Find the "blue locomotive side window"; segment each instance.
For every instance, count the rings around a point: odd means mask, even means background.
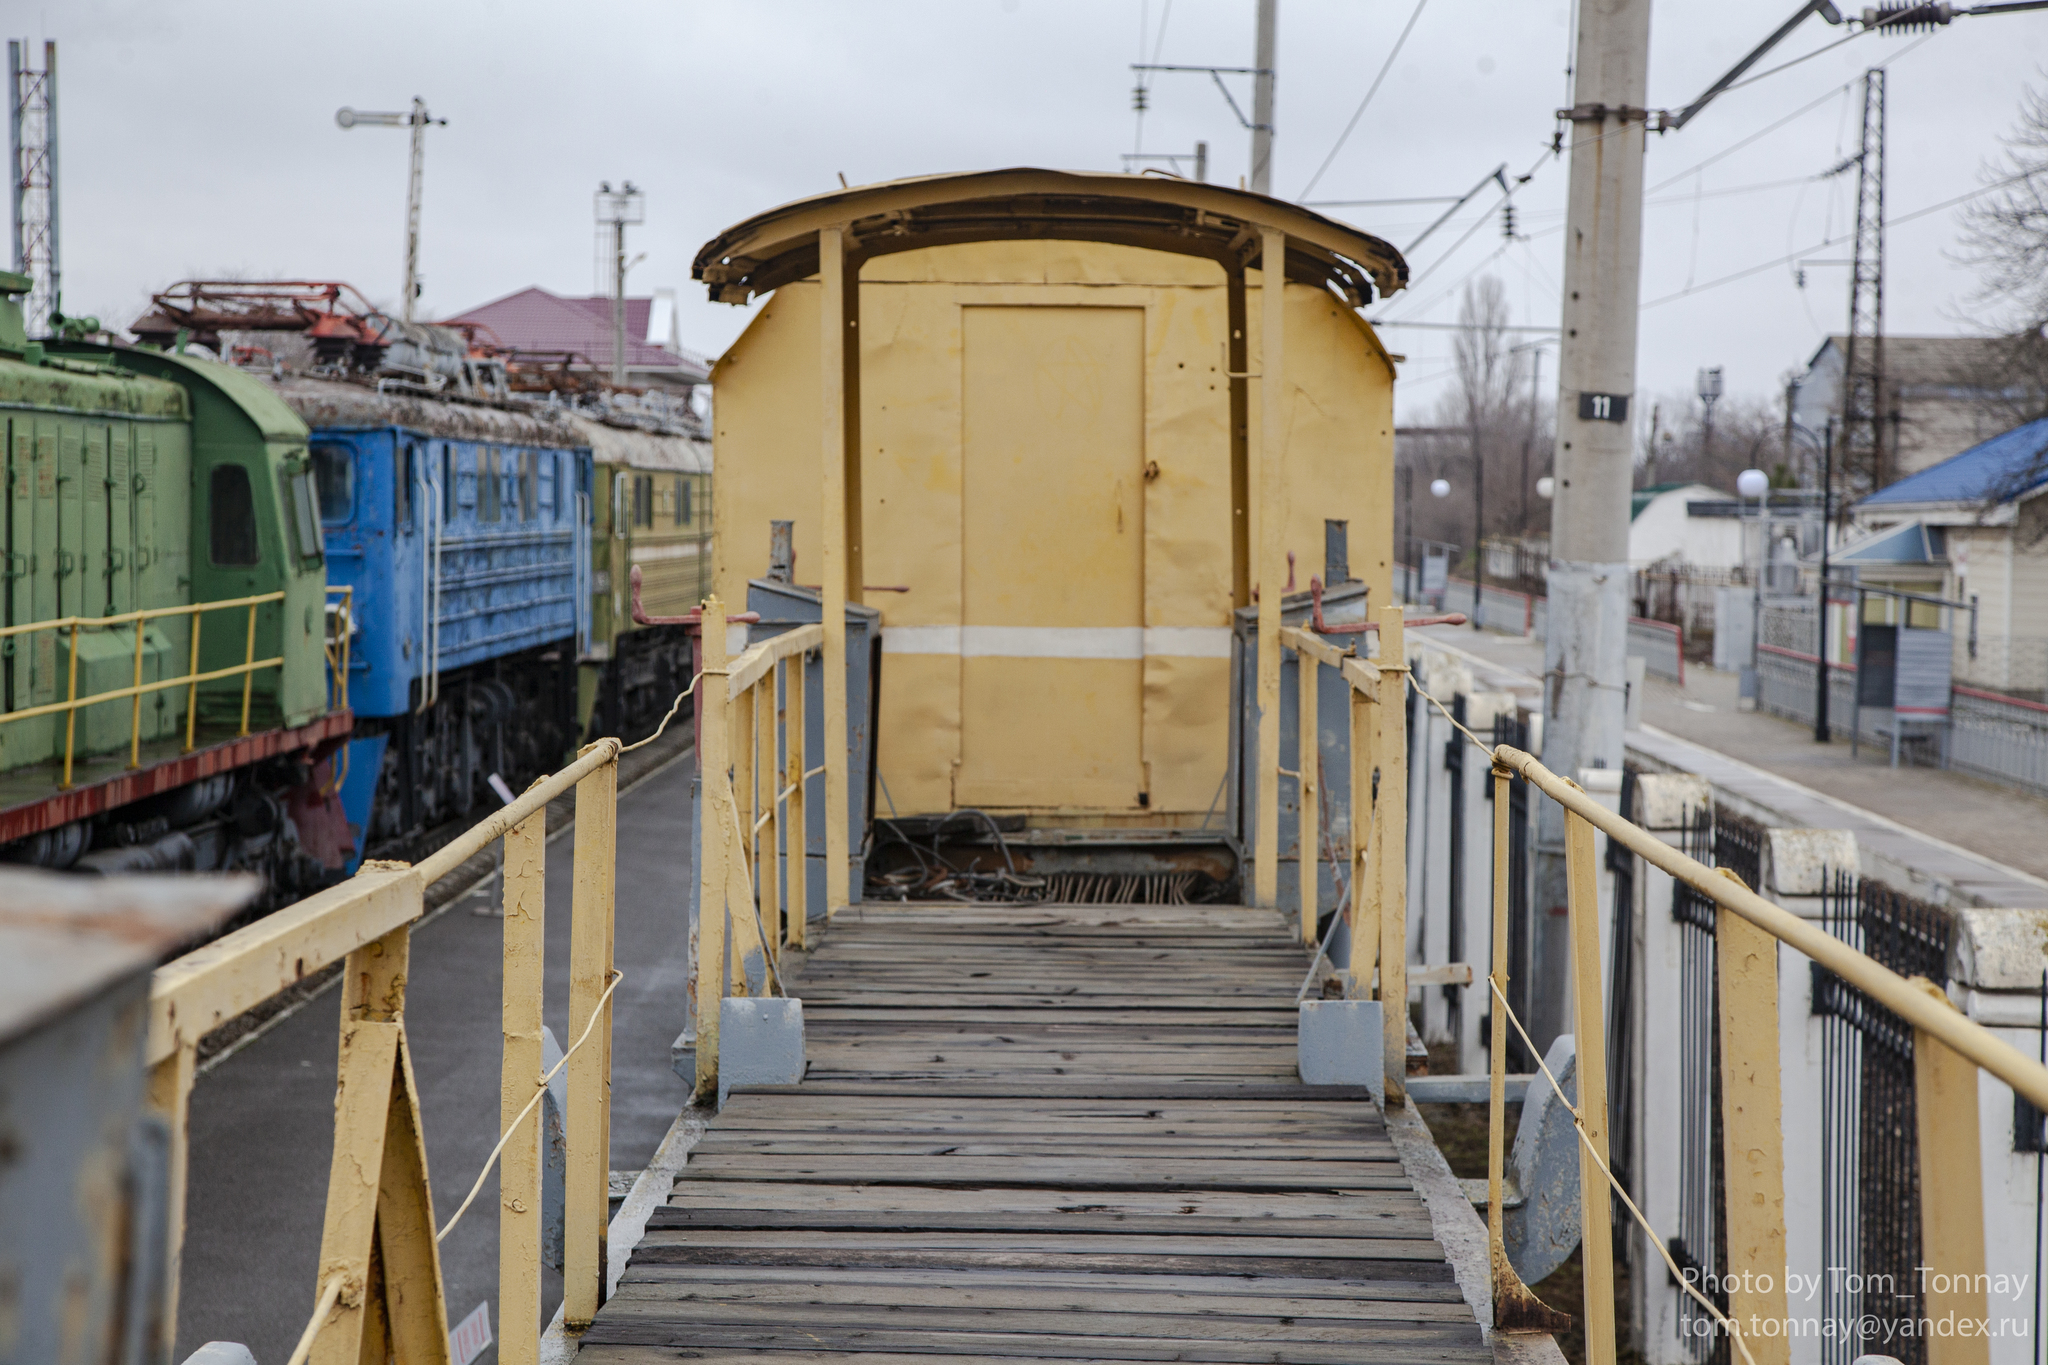
[[[341,525],[349,522],[353,515],[354,484],[352,450],[346,445],[327,443],[314,443],[310,451],[321,522],[327,525]]]
[[[535,519],[538,508],[538,494],[534,452],[524,450],[518,455],[521,519],[529,522]]]
[[[412,529],[412,509],[415,484],[418,477],[417,445],[408,441],[394,453],[394,523],[397,528],[408,531]]]
[[[478,519],[487,522],[498,522],[501,514],[500,452],[494,447],[486,447],[478,450],[477,491]]]
[[[458,503],[472,506],[473,496],[467,503],[462,500],[463,490],[470,485],[463,481],[469,477],[457,475],[452,443],[443,442],[442,448],[441,491],[444,523],[453,523]]]
[[[222,464],[211,470],[209,489],[210,557],[214,566],[251,566],[260,563],[256,520],[251,483],[246,469],[238,465]]]
[[[536,454],[537,511],[542,519],[552,519],[558,511],[557,495],[558,481],[559,455],[550,452]]]

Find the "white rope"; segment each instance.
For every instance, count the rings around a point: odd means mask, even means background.
[[[1614,1175],[1593,1144],[1579,1109],[1566,1098],[1560,1084],[1536,1049],[1519,1019],[1508,1004],[1491,974],[1487,979],[1491,994],[1528,1049],[1559,1100],[1571,1115],[1581,1143],[1665,1262],[1674,1280],[1706,1309],[1727,1332],[1748,1365],[1756,1363],[1738,1327],[1683,1274],[1664,1242]],[[1582,1237],[1585,1209],[1581,1207]]]
[[[623,977],[623,973],[613,970],[610,982],[601,996],[584,1031],[553,1068],[540,1078],[533,1096],[500,1136],[466,1198],[436,1236],[437,1243],[444,1240],[460,1220],[474,1201],[512,1134],[521,1126],[545,1092],[548,1085],[572,1056],[584,1045],[604,1015],[604,1008]]]

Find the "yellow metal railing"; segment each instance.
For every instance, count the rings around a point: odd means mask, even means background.
[[[609,1133],[614,904],[618,739],[606,739],[419,864],[369,862],[350,880],[260,920],[159,968],[152,981],[148,1047],[151,1107],[169,1123],[171,1139],[170,1236],[163,1353],[173,1350],[185,1206],[189,1098],[201,1036],[325,966],[344,963],[333,1151],[312,1317],[292,1362],[352,1365],[361,1360],[446,1361],[448,1326],[438,1245],[469,1206],[436,1229],[405,1012],[411,929],[423,914],[425,890],[494,843],[502,841],[504,951],[500,1141],[469,1194],[472,1201],[499,1163],[499,1361],[527,1365],[539,1359],[542,1280],[542,1138],[538,1099],[553,1075],[542,1064],[546,808],[554,797],[575,792],[568,1039],[567,1084],[563,1319],[571,1328],[588,1325],[606,1295]]]
[[[353,587],[328,585],[325,590],[325,629],[323,633],[323,650],[329,673],[332,708],[344,710],[349,706],[348,694],[353,629]]]
[[[260,606],[285,600],[283,590],[238,598],[140,610],[99,617],[64,617],[0,628],[0,639],[28,636],[44,632],[69,633],[67,699],[0,714],[0,725],[61,713],[66,716],[62,787],[71,787],[74,766],[77,716],[81,709],[123,699],[130,699],[129,769],[140,768],[140,713],[142,696],[179,687],[186,688],[186,719],[183,752],[195,748],[196,695],[199,684],[240,675],[244,679],[239,734],[248,735],[254,673],[263,669],[284,667],[284,657],[255,659],[256,619]],[[79,639],[83,631],[114,629],[124,626],[134,626],[133,674],[131,685],[78,695]],[[143,682],[145,643],[148,623],[182,616],[191,618],[190,661],[186,675]],[[247,608],[244,662],[202,672],[199,668],[201,625],[204,613],[235,608]]]
[[[759,953],[767,987],[779,994],[781,945],[804,946],[807,922],[806,783],[844,764],[828,749],[818,766],[806,769],[804,680],[809,657],[826,649],[824,626],[811,623],[755,644],[728,662],[723,628],[703,629],[703,671],[698,691],[701,794],[698,931],[691,988],[697,1020],[696,1089],[700,1101],[717,1094],[720,1003],[728,987],[739,997],[749,993],[747,959]],[[705,622],[722,622],[722,609],[714,596],[703,608]],[[826,821],[845,820],[844,810],[834,812],[828,787]]]
[[[1923,1264],[1939,1268],[1922,1317],[1985,1321],[1984,1193],[1980,1167],[1978,1070],[1989,1072],[2038,1107],[2048,1110],[2048,1069],[1962,1014],[1933,982],[1902,977],[1846,943],[1764,899],[1728,871],[1710,868],[1611,810],[1525,752],[1483,742],[1407,675],[1398,608],[1382,617],[1380,658],[1368,661],[1305,630],[1283,628],[1279,642],[1297,655],[1302,713],[1299,769],[1290,774],[1274,755],[1260,755],[1269,772],[1301,782],[1301,910],[1304,937],[1312,937],[1318,913],[1313,829],[1319,773],[1315,697],[1321,668],[1335,668],[1349,685],[1351,786],[1348,985],[1356,996],[1377,988],[1385,1023],[1384,1074],[1389,1105],[1405,1103],[1407,964],[1405,689],[1412,687],[1488,756],[1494,778],[1488,1217],[1494,1330],[1549,1332],[1569,1324],[1528,1290],[1508,1260],[1503,1237],[1507,1029],[1511,1026],[1537,1051],[1508,1003],[1509,783],[1517,777],[1563,807],[1577,1102],[1565,1101],[1580,1138],[1580,1214],[1586,1350],[1588,1365],[1612,1365],[1616,1358],[1610,1191],[1617,1195],[1683,1291],[1698,1301],[1746,1365],[1788,1364],[1784,1172],[1779,1040],[1778,942],[1796,950],[1894,1013],[1914,1030],[1915,1100]],[[1606,1009],[1601,968],[1596,830],[1716,905],[1717,1016],[1727,1258],[1725,1312],[1680,1271],[1662,1238],[1611,1172],[1608,1146]],[[1929,1343],[1938,1365],[1943,1343]]]

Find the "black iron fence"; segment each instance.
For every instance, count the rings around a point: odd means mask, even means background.
[[[1921,1259],[1913,1030],[1904,1020],[1816,964],[1812,968],[1812,1010],[1823,1018],[1822,1257],[1829,1272],[1822,1286],[1827,1320],[1840,1330],[1822,1340],[1822,1365],[1847,1365],[1878,1341],[1907,1365],[1926,1365],[1925,1341],[1910,1327],[1923,1314],[1917,1269]],[[1953,920],[1946,909],[1850,873],[1836,872],[1824,896],[1824,927],[1899,974],[1945,985]]]

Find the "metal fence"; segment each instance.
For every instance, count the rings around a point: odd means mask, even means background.
[[[1916,1103],[1915,1030],[1896,1014],[1816,963],[1812,968],[1812,1011],[1823,1018],[1822,1205],[1823,1263],[1832,1269],[1825,1291],[1828,1322],[1842,1324],[1846,1333],[1823,1340],[1823,1365],[1843,1365],[1884,1340],[1906,1365],[1925,1365],[1925,1339],[1912,1327],[1925,1315],[1918,1269],[1923,1264]],[[1824,899],[1823,922],[1828,931],[1897,973],[1945,985],[1953,921],[1947,911],[1876,882],[1837,872]]]
[[[2048,706],[1959,686],[1952,690],[1948,761],[1952,768],[2048,794]]]
[[[2048,705],[1957,685],[1952,690],[1945,766],[2028,791],[2048,793]],[[1759,649],[1759,707],[1768,713],[1811,726],[1814,721],[1816,657],[1809,653],[1765,642]],[[1856,671],[1848,665],[1830,662],[1829,729],[1834,738],[1846,739],[1859,714],[1855,705]],[[1883,746],[1889,743],[1890,711],[1867,706],[1860,711],[1860,742]],[[1939,759],[1940,747],[1929,750]]]
[[[1632,617],[1628,624],[1628,652],[1645,658],[1647,674],[1684,684],[1684,636],[1681,627],[1668,622]]]
[[[1544,598],[1521,591],[1488,583],[1483,586],[1478,603],[1474,604],[1473,585],[1469,579],[1449,578],[1441,600],[1444,610],[1476,614],[1484,628],[1514,635],[1540,634]],[[1404,601],[1421,601],[1420,574],[1413,566],[1397,565],[1394,571],[1394,589]]]

